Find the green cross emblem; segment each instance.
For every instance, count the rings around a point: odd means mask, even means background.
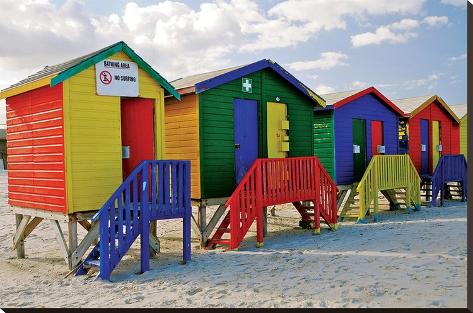
[[[252,93],[252,79],[246,78],[242,78],[242,92],[251,93]]]

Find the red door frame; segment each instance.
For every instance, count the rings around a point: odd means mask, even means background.
[[[155,158],[155,145],[154,122],[154,100],[145,98],[121,98],[121,124],[122,146],[129,146],[129,158],[122,159],[123,178],[124,180],[140,162],[144,160],[151,160]]]

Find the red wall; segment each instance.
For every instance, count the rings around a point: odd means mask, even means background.
[[[65,187],[64,142],[63,115],[63,106],[62,83],[53,87],[46,86],[21,94],[6,99],[7,107],[7,138],[8,172],[8,197],[10,205],[56,211],[66,212]]]
[[[433,173],[432,162],[432,154],[433,150],[432,143],[432,121],[440,121],[441,129],[441,141],[443,150],[441,154],[456,154],[460,153],[459,125],[443,107],[442,105],[435,100],[421,111],[413,117],[409,119],[409,153],[413,162],[419,173],[421,172],[421,158],[420,135],[420,120],[425,119],[429,120],[429,135],[430,139],[429,150],[429,160],[430,172]]]

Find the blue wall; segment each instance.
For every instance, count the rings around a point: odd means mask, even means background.
[[[384,144],[386,149],[385,154],[398,154],[398,124],[399,116],[389,106],[372,94],[367,94],[344,105],[334,110],[335,132],[335,151],[336,173],[336,181],[338,185],[353,184],[353,151],[352,128],[352,119],[357,118],[366,120],[366,132],[367,140],[366,153],[367,159],[366,166],[372,158],[371,143],[371,120],[383,121],[383,136]]]

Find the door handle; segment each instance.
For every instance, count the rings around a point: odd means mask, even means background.
[[[234,144],[235,149],[240,149],[240,144]]]

